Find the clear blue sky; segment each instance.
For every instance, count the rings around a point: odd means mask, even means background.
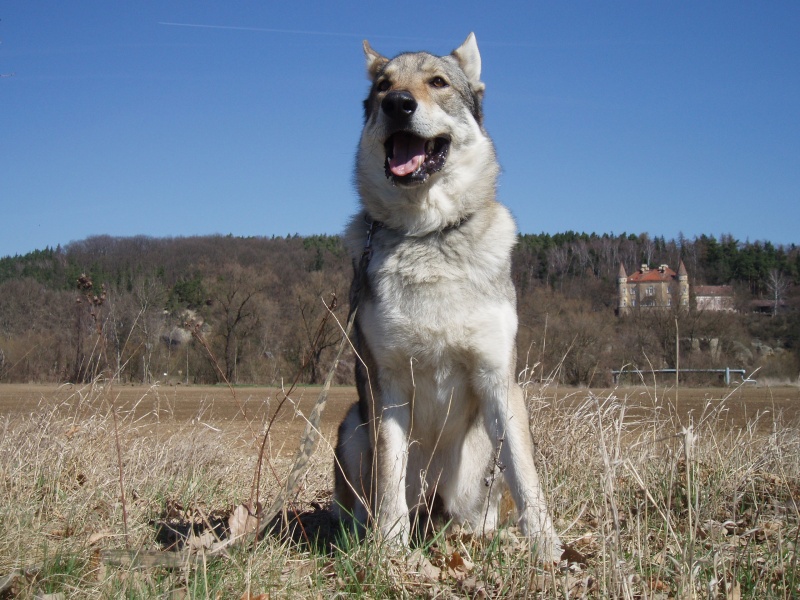
[[[0,7],[0,74],[13,76],[0,78],[0,256],[20,254],[96,234],[170,236],[219,233],[239,236],[338,233],[357,204],[352,182],[352,162],[362,120],[361,102],[367,91],[361,40],[366,37],[383,54],[420,49],[446,54],[474,30],[483,56],[486,127],[495,140],[503,170],[498,194],[516,215],[521,232],[646,232],[667,237],[730,233],[738,239],[800,244],[800,2],[658,2],[622,1],[366,3],[311,2],[110,2],[19,1]]]

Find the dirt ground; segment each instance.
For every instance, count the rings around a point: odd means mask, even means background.
[[[78,417],[107,412],[114,406],[121,418],[130,419],[143,428],[143,435],[158,429],[162,434],[190,422],[231,433],[235,438],[250,443],[262,433],[283,397],[279,389],[268,387],[237,387],[234,393],[224,386],[169,386],[113,385],[108,387],[0,384],[0,417],[21,417],[43,409],[59,407]],[[788,387],[681,388],[676,396],[674,388],[657,389],[638,387],[593,390],[557,387],[534,390],[538,405],[556,404],[562,406],[583,402],[590,392],[603,399],[611,395],[627,403],[629,417],[633,419],[656,405],[665,410],[698,420],[707,408],[724,402],[727,409],[723,416],[728,426],[742,426],[761,414],[760,427],[768,427],[779,413],[786,425],[800,425],[800,387]],[[306,423],[304,416],[310,413],[322,388],[310,386],[298,388],[282,406],[271,429],[271,444],[276,453],[286,455],[294,452]],[[349,407],[357,398],[353,387],[331,388],[321,430],[325,438],[334,445],[338,425]]]
[[[167,386],[123,385],[99,386],[20,384],[0,384],[0,420],[6,415],[12,419],[44,410],[57,408],[80,419],[96,413],[104,414],[114,408],[119,418],[128,420],[141,427],[143,436],[153,433],[169,434],[187,423],[199,424],[229,433],[232,439],[248,444],[261,439],[264,430],[284,397],[280,390],[273,387],[238,387],[232,390],[224,386]],[[271,443],[274,455],[294,454],[306,423],[304,416],[311,413],[322,387],[298,387],[281,406],[270,429]],[[334,444],[339,423],[356,397],[355,387],[343,387],[330,390],[321,428],[324,437]]]

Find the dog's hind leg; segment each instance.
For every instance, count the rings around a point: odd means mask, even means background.
[[[370,444],[368,426],[362,420],[358,404],[353,404],[339,428],[337,445],[335,451],[335,479],[333,512],[341,520],[347,522],[352,519],[356,524],[360,534],[366,526],[369,514],[368,505],[372,488],[372,455]]]
[[[487,458],[496,454],[491,440],[487,435],[482,416],[469,429],[461,443],[451,448],[453,456],[443,461],[441,467],[446,475],[442,480],[439,490],[445,512],[457,523],[467,527],[474,533],[485,534],[495,530],[497,526],[501,492],[504,486],[501,476],[496,478],[491,475],[491,463]]]

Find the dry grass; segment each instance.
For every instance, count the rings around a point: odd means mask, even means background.
[[[528,386],[539,465],[559,532],[587,560],[546,569],[531,561],[530,552],[512,527],[486,540],[451,531],[429,538],[414,553],[391,552],[370,539],[359,543],[341,534],[332,553],[269,536],[251,548],[236,548],[220,558],[200,555],[178,567],[119,567],[106,563],[103,553],[114,549],[157,550],[152,522],[162,515],[168,500],[192,507],[200,514],[247,500],[267,411],[247,422],[215,422],[210,401],[198,403],[191,419],[169,410],[169,392],[154,388],[141,390],[141,401],[120,405],[114,389],[91,386],[66,392],[21,415],[0,417],[0,589],[5,575],[17,574],[1,596],[31,598],[40,593],[89,598],[254,598],[266,593],[271,598],[360,597],[725,598],[792,598],[800,595],[800,575],[795,554],[800,516],[800,434],[775,411],[732,423],[726,409],[737,397],[722,389],[699,411],[676,413],[660,389],[612,390],[596,395],[587,390],[558,393]],[[332,451],[322,443],[296,502],[302,508],[326,501],[331,485]],[[290,468],[288,457],[272,453],[260,497],[267,504]],[[126,502],[121,501],[119,463]]]
[[[671,404],[662,403],[654,396],[648,410],[613,392],[601,397],[581,393],[566,410],[542,405],[533,397],[534,428],[547,474],[549,494],[565,538],[590,557],[588,567],[580,572],[590,576],[592,592],[600,597],[643,598],[647,597],[794,598],[800,586],[794,553],[798,535],[798,500],[800,496],[800,437],[797,429],[782,422],[780,415],[761,413],[739,426],[729,424],[725,395],[710,401],[694,418],[676,415]]]

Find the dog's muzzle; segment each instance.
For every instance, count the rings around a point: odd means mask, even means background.
[[[451,140],[446,135],[425,139],[412,132],[411,121],[418,107],[417,101],[410,92],[403,90],[394,90],[385,95],[381,103],[381,109],[392,128],[397,129],[384,143],[386,153],[385,174],[395,184],[411,185],[424,183],[430,175],[442,169],[446,161]]]
[[[399,131],[390,136],[386,141],[384,145],[386,151],[385,174],[396,184],[411,185],[424,183],[432,174],[438,172],[445,166],[450,144],[449,138],[442,136],[426,139],[406,131]]]

